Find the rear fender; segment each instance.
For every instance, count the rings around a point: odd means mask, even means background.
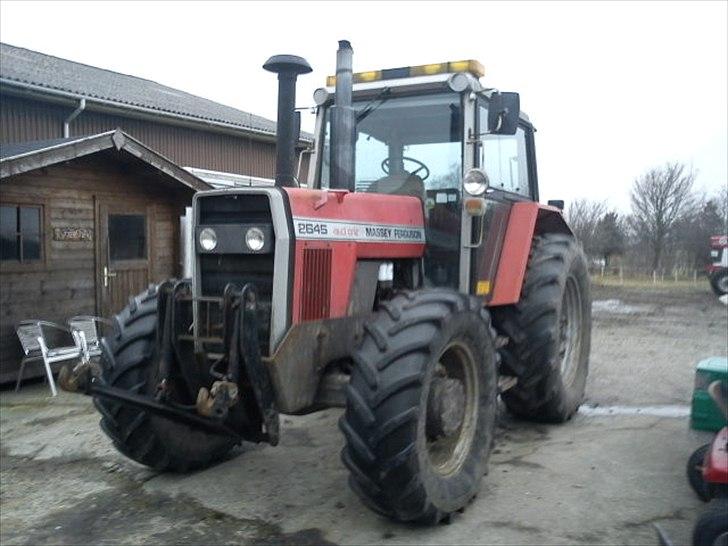
[[[490,306],[507,305],[513,304],[519,301],[528,261],[534,236],[549,233],[560,233],[573,235],[562,214],[558,208],[533,202],[520,202],[513,205],[509,217],[494,285],[493,295],[489,303]]]

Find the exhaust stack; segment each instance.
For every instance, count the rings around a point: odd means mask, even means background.
[[[307,61],[301,57],[293,55],[277,55],[268,59],[262,67],[266,70],[278,74],[279,87],[278,92],[277,130],[276,149],[276,169],[275,186],[293,187],[297,186],[294,175],[295,151],[296,142],[299,136],[300,124],[296,122],[295,102],[296,86],[296,81],[299,74],[311,73],[312,69]]]
[[[331,171],[330,180],[331,188],[346,189],[354,192],[355,130],[355,114],[352,106],[353,84],[353,69],[352,60],[353,52],[350,42],[341,39],[337,53],[336,68],[335,103],[331,110]]]

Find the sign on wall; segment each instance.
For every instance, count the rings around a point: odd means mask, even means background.
[[[93,228],[71,227],[57,227],[53,229],[53,239],[56,241],[93,241]]]

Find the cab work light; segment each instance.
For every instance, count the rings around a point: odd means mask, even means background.
[[[431,75],[464,72],[469,72],[478,78],[484,76],[484,69],[482,64],[475,60],[463,60],[447,62],[388,69],[355,73],[353,75],[353,83],[359,83]],[[336,82],[336,76],[328,76],[325,84],[329,87],[334,87]]]

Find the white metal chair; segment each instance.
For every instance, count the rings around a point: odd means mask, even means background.
[[[43,361],[48,382],[53,396],[58,395],[51,367],[53,363],[77,359],[81,357],[81,350],[75,337],[70,330],[60,325],[51,322],[38,320],[25,320],[17,324],[16,333],[20,341],[24,354],[20,367],[16,384],[15,391],[19,391],[26,363],[37,359]],[[71,346],[61,346],[49,347],[44,332],[44,328],[49,328],[66,333],[74,338],[75,345]]]
[[[100,356],[102,353],[99,331],[97,324],[102,326],[113,327],[112,321],[99,317],[88,315],[81,315],[70,318],[67,322],[75,341],[81,352],[82,359],[87,362],[92,358]]]

